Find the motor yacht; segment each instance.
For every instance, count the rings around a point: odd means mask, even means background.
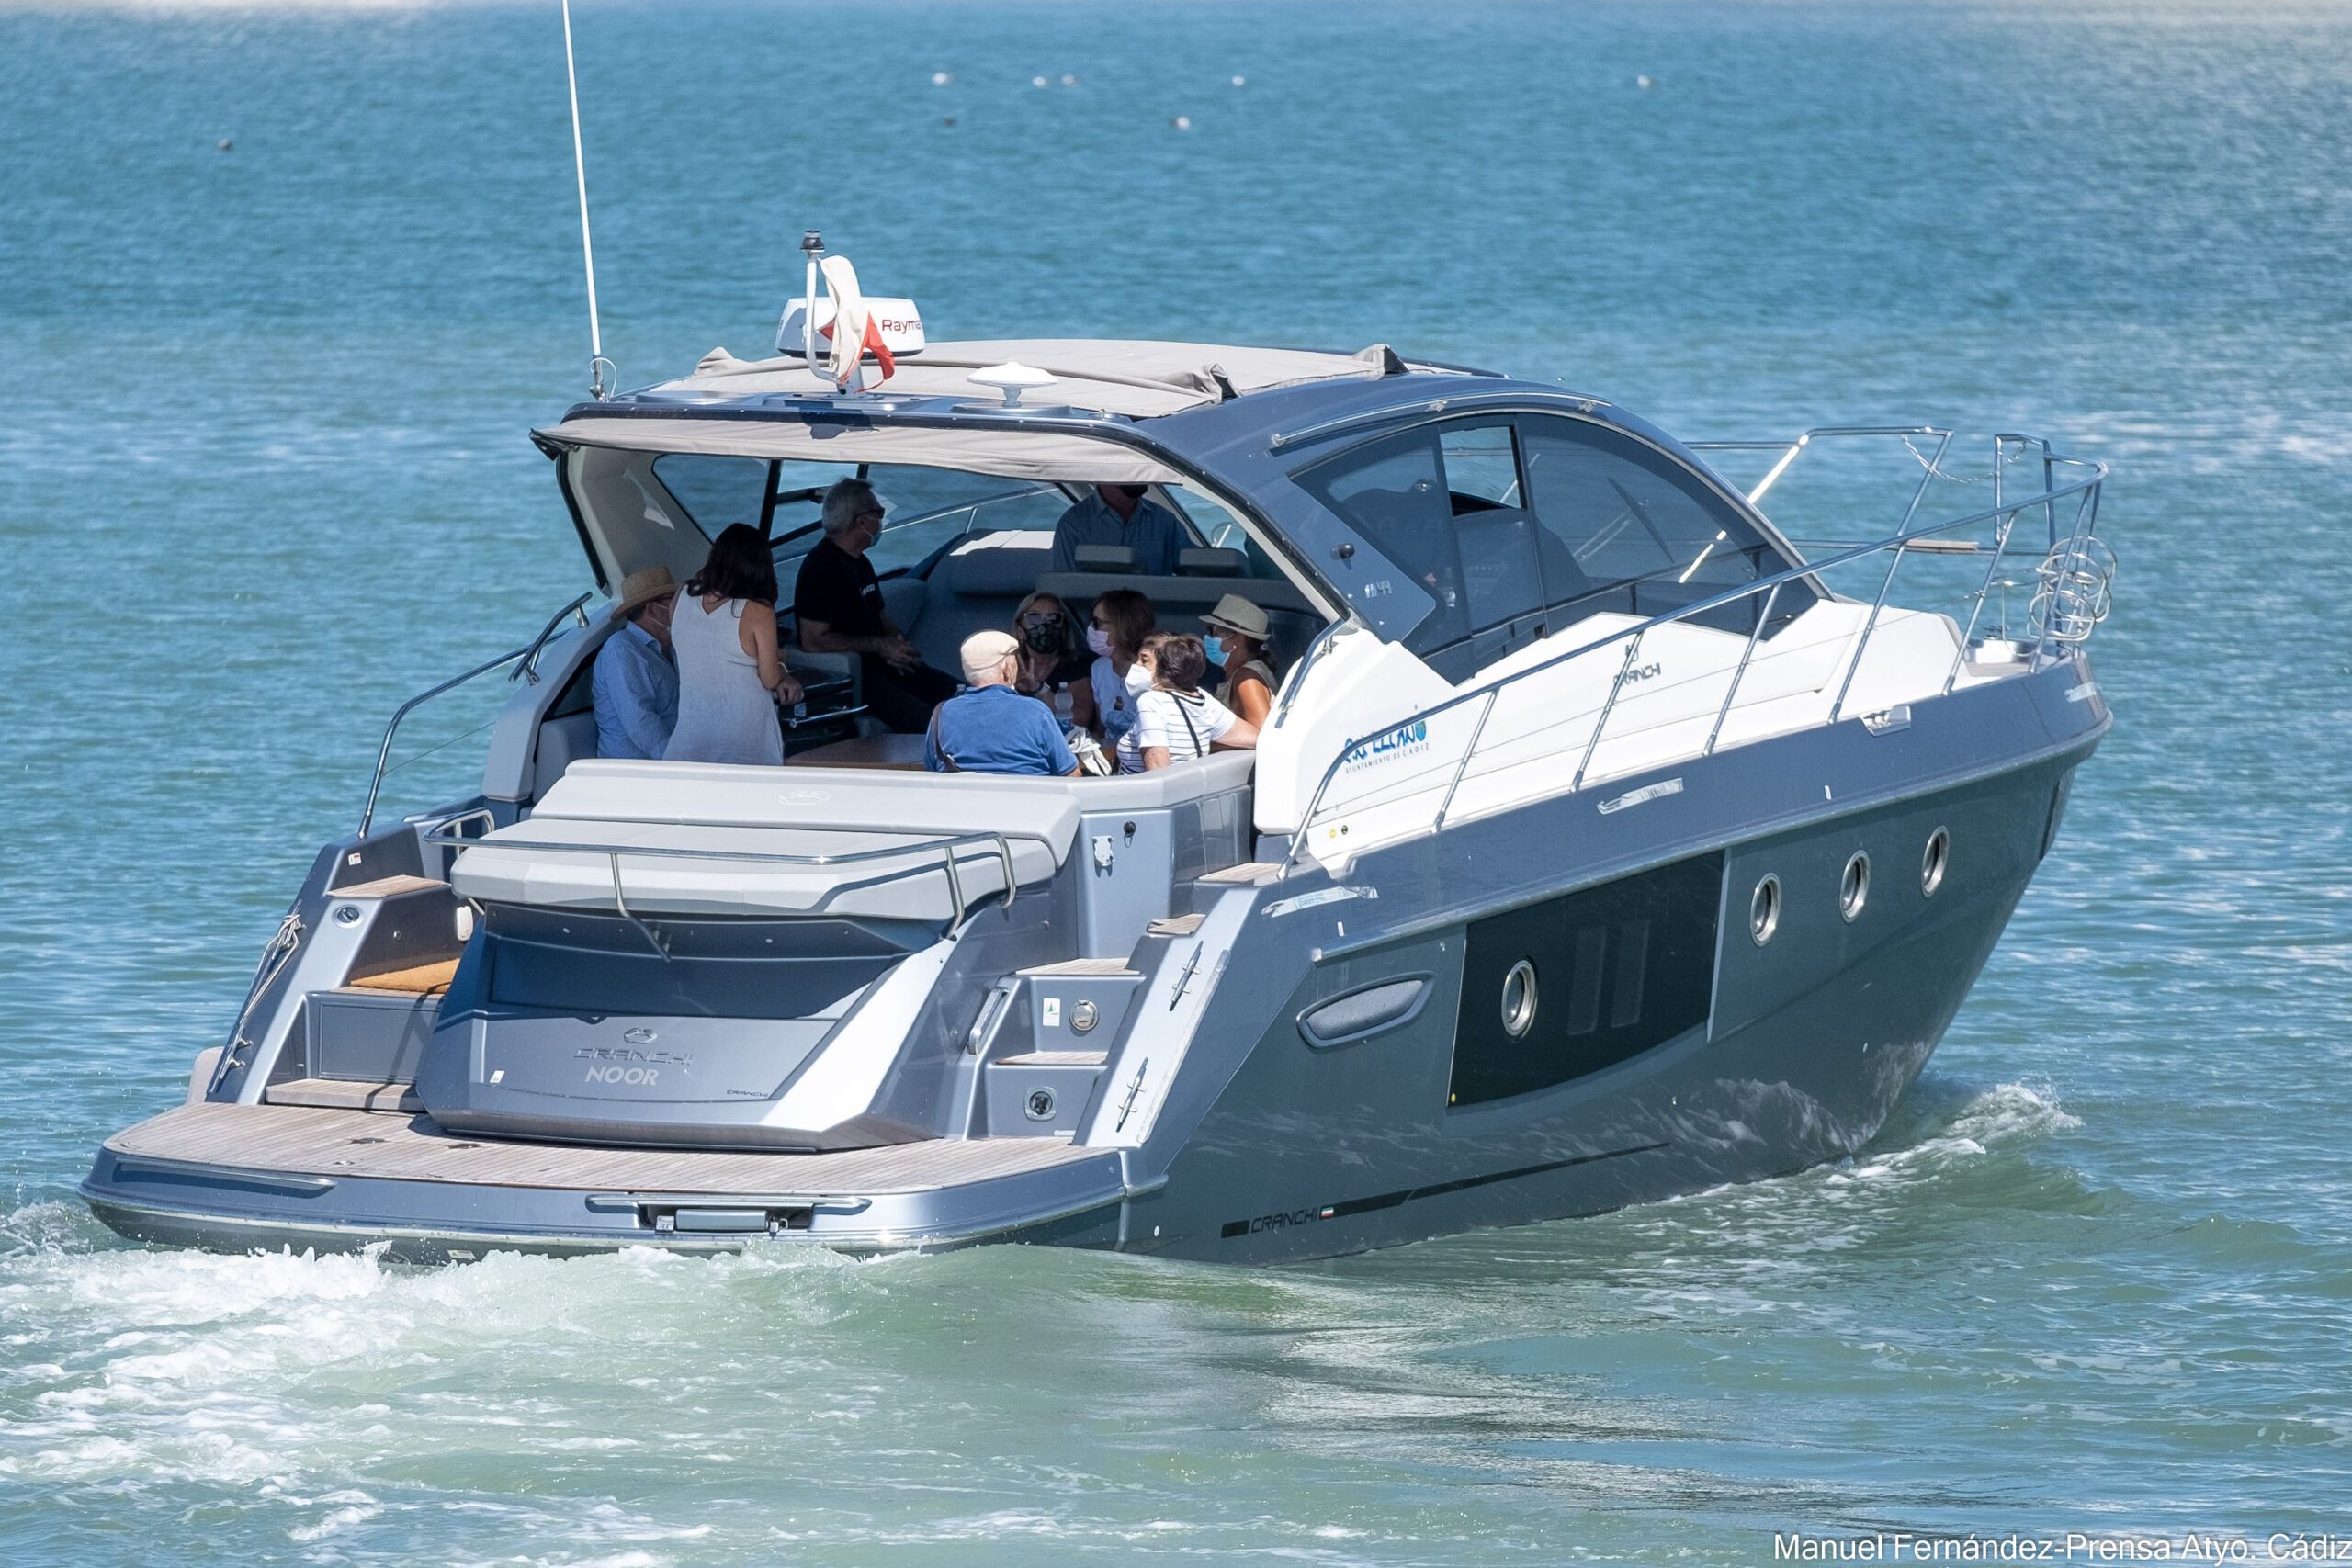
[[[513,649],[411,700],[391,721],[356,828],[321,849],[221,1041],[198,1055],[185,1100],[107,1139],[81,1191],[123,1236],[220,1249],[371,1247],[416,1262],[633,1247],[896,1251],[1023,1241],[1261,1264],[1600,1212],[1839,1160],[1873,1136],[1946,1032],[2058,830],[2071,782],[2111,722],[2084,648],[2108,607],[2114,558],[2096,531],[2103,468],[2022,434],[1966,443],[1930,424],[1812,431],[1771,440],[1684,444],[1599,396],[1373,347],[1354,354],[1196,343],[1042,339],[920,344],[877,383],[845,391],[811,353],[708,357],[690,375],[581,404],[533,434],[592,588]],[[880,732],[852,659],[794,650],[789,589],[828,484],[865,476],[892,502],[875,560],[889,614],[935,667],[1040,587],[1080,611],[1109,588],[1141,590],[1165,629],[1186,630],[1227,593],[1264,611],[1280,689],[1257,746],[1135,775],[1054,778],[926,772],[918,738]],[[689,578],[723,526],[760,527],[778,561],[787,658],[810,688],[783,725],[782,768],[598,759],[591,665],[615,625],[600,603],[642,567]],[[450,690],[505,683],[477,792],[419,812],[385,813],[377,796],[403,722]],[[1891,450],[1907,475],[1858,540],[1798,544],[1762,507],[1826,451]],[[1051,562],[1057,519],[1095,484],[1142,486],[1191,536],[1173,573],[1147,574],[1117,546]],[[1950,606],[1911,600],[1940,572]]]

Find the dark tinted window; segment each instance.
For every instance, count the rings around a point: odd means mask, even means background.
[[[1405,647],[1419,653],[1459,640],[1468,630],[1452,536],[1453,514],[1434,432],[1423,428],[1362,446],[1301,477],[1301,485],[1348,523],[1437,603],[1403,639]]]
[[[1450,424],[1440,427],[1440,447],[1454,524],[1453,532],[1469,627],[1476,632],[1540,610],[1544,601],[1535,546],[1536,530],[1524,506],[1512,427],[1508,422],[1476,424]]]
[[[1723,499],[1683,467],[1640,442],[1603,427],[1561,419],[1522,417],[1520,431],[1531,506],[1543,533],[1543,562],[1547,601],[1583,615],[1609,609],[1647,616],[1667,612],[1794,565],[1769,544]],[[1698,616],[1702,624],[1744,632],[1752,629],[1763,595]],[[1784,621],[1813,597],[1800,582],[1783,587],[1775,604],[1774,620]]]
[[[1704,1025],[1710,1014],[1723,857],[1713,853],[1474,922],[1468,930],[1448,1102],[1464,1107],[1533,1092],[1607,1068]],[[1533,974],[1531,1008],[1514,1035],[1505,1010],[1505,990],[1514,967],[1524,963]]]
[[[1356,529],[1436,602],[1432,609],[1402,640],[1417,654],[1445,648],[1477,631],[1538,609],[1542,603],[1532,523],[1521,502],[1521,486],[1511,427],[1507,422],[1418,428],[1355,449],[1300,477],[1300,484]]]

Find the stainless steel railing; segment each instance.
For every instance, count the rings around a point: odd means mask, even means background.
[[[1993,468],[1982,476],[1951,475],[1941,467],[1952,446],[1951,432],[1930,426],[1817,427],[1789,440],[1696,443],[1694,450],[1773,452],[1779,457],[1747,496],[1751,503],[1773,487],[1815,444],[1837,438],[1899,438],[1923,470],[1894,533],[1709,596],[1542,660],[1422,709],[1341,747],[1323,772],[1294,831],[1282,874],[1295,869],[1334,781],[1345,766],[1383,742],[1475,703],[1481,705],[1471,736],[1430,820],[1430,832],[1442,829],[1479,751],[1488,719],[1503,692],[1535,675],[1623,642],[1625,652],[1566,793],[1580,789],[1634,669],[1644,638],[1655,631],[1756,597],[1765,597],[1698,758],[1712,755],[1770,621],[1772,606],[1785,585],[1883,553],[1890,558],[1869,613],[1857,634],[1826,724],[1837,723],[1906,553],[1950,553],[1943,536],[1963,528],[1992,526],[1990,558],[1940,694],[1952,691],[2020,518],[2040,512],[2047,540],[2037,572],[2041,585],[2029,610],[2030,668],[2041,668],[2064,646],[2085,641],[2109,607],[2114,553],[2094,535],[2099,493],[2109,471],[2105,463],[2057,454],[2041,438],[2005,434],[1993,437]],[[1914,521],[1933,480],[1992,483],[1992,506],[1941,521],[1915,526]],[[2002,479],[2008,468],[2038,457],[2043,476],[2041,489],[2024,498],[2008,498]],[[1913,444],[1921,438],[1935,443],[1930,454]]]
[[[368,835],[386,775],[391,769],[388,760],[398,730],[412,712],[427,703],[492,671],[511,665],[518,666],[509,681],[526,678],[535,685],[539,680],[536,666],[539,653],[564,618],[581,612],[581,625],[587,625],[582,607],[593,594],[585,592],[557,612],[530,643],[491,660],[410,697],[396,709],[386,728],[379,748],[357,834],[362,839]]]
[[[1004,907],[1010,908],[1017,895],[1018,878],[1012,848],[1014,841],[1037,843],[1053,858],[1056,843],[1042,834],[1019,830],[986,830],[919,839],[914,841],[841,853],[794,854],[782,852],[661,846],[626,846],[531,840],[506,842],[445,832],[423,835],[423,842],[454,849],[598,855],[607,858],[616,911],[666,957],[666,950],[628,905],[620,862],[626,856],[776,864],[812,869],[845,866],[937,851],[942,854],[941,865],[917,864],[858,886],[876,886],[943,870],[955,912],[953,929],[960,929],[969,918],[971,905],[963,885],[961,864],[966,848],[992,849],[1005,879]],[[880,835],[896,829],[857,828],[835,823],[762,822],[752,825],[760,830],[795,830]],[[667,821],[653,825],[680,826]]]

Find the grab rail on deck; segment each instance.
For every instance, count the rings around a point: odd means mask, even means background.
[[[1036,843],[1054,857],[1055,842],[1042,834],[1017,830],[989,830],[922,839],[910,842],[841,853],[807,854],[662,846],[624,846],[529,840],[505,842],[439,832],[422,836],[424,843],[458,848],[602,855],[608,858],[616,908],[666,959],[667,953],[644,923],[628,908],[619,863],[622,856],[762,863],[816,868],[844,865],[939,850],[956,913],[952,929],[960,930],[968,918],[970,907],[960,876],[961,851],[969,846],[993,846],[1005,877],[1005,908],[1014,903],[1018,883],[1011,845],[1015,840]],[[829,823],[764,822],[756,825],[760,830],[797,830],[873,835],[896,831]],[[927,873],[933,868],[924,863],[880,879],[870,886]],[[646,825],[674,827],[682,824],[664,822]]]
[[[580,611],[593,593],[583,593],[556,613],[530,643],[486,661],[460,674],[410,697],[396,709],[384,732],[356,837],[367,838],[385,777],[391,769],[388,764],[390,749],[401,723],[417,707],[493,670],[520,662],[510,682],[527,674],[534,685],[539,681],[535,668],[537,656],[564,617]],[[583,612],[581,625],[588,625]]]
[[[1764,594],[1766,601],[1739,658],[1700,758],[1712,755],[1782,586],[1870,556],[1891,553],[1890,565],[1857,637],[1826,724],[1836,724],[1905,553],[1952,530],[1991,523],[1995,528],[1991,558],[1940,694],[1952,691],[2019,516],[2039,508],[2046,523],[2048,546],[2038,570],[2041,585],[2028,614],[2032,669],[2042,668],[2063,646],[2081,643],[2107,613],[2116,558],[2093,531],[2107,464],[2054,453],[2043,438],[2007,434],[1993,436],[1993,468],[1985,476],[1949,475],[1939,465],[1951,447],[1951,433],[1934,427],[1817,427],[1787,441],[1693,443],[1694,451],[1772,451],[1781,454],[1747,498],[1753,504],[1817,440],[1840,437],[1899,437],[1924,469],[1895,533],[1706,597],[1437,703],[1342,746],[1324,771],[1293,834],[1279,874],[1286,877],[1295,866],[1329,788],[1342,768],[1376,742],[1476,701],[1484,705],[1428,830],[1442,829],[1501,693],[1527,678],[1623,641],[1627,650],[1566,793],[1579,790],[1639,655],[1642,639],[1656,629]],[[1939,478],[1958,483],[1991,482],[1994,506],[1940,522],[1911,525],[1930,482]],[[2044,484],[2035,494],[2014,502],[2004,498],[2003,473],[2031,454],[2040,454]],[[2075,502],[2063,538],[2059,525],[2061,502]],[[1915,436],[1936,441],[1932,455],[1910,445]],[[2060,483],[2060,469],[2079,475]]]

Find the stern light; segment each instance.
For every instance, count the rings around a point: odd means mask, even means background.
[[[1039,389],[1057,384],[1057,378],[1050,373],[1012,361],[972,371],[966,379],[976,385],[999,390],[1002,396],[1004,408],[1019,407],[1023,391]]]

